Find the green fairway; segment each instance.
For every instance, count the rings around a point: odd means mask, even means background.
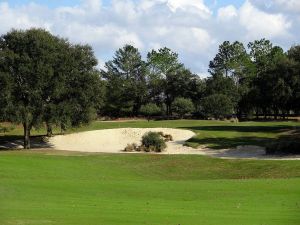
[[[87,154],[46,150],[32,151],[0,151],[0,225],[28,225],[59,224],[116,225],[120,224],[135,225],[145,224],[152,225],[300,225],[300,161],[232,160],[217,159],[194,155],[173,155],[121,154]],[[235,123],[216,121],[177,120],[179,121],[155,121],[109,122],[94,122],[87,126],[67,131],[76,132],[101,129],[128,127],[165,127],[187,129],[194,131],[197,135],[186,143],[192,146],[207,145],[213,148],[233,147],[242,144],[255,144],[262,145],[299,128],[299,122],[253,122]],[[0,141],[21,137],[22,131],[19,126],[2,135]],[[33,135],[45,134],[45,129],[33,130]]]
[[[0,224],[6,225],[15,224],[29,225],[56,224],[84,224],[95,225],[99,224],[112,225],[123,224],[176,225],[180,224],[197,225],[201,224],[210,225],[263,225],[300,225],[300,161],[294,161],[225,160],[196,156],[129,155],[118,154],[114,155],[102,154],[80,156],[72,153],[58,153],[54,155],[50,152],[30,152],[0,152]]]

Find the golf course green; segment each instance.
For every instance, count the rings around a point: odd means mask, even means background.
[[[0,151],[0,225],[42,225],[47,224],[64,225],[68,224],[83,225],[138,225],[142,224],[155,225],[295,225],[300,225],[300,160],[227,160],[195,155],[117,154],[78,153],[51,150],[11,151]],[[165,127],[187,129],[194,131],[197,135],[186,144],[194,146],[206,145],[216,149],[236,146],[242,144],[264,144],[299,128],[299,122],[253,122],[237,123],[210,121],[179,120],[175,121],[96,122],[69,132],[126,127]],[[1,140],[20,137],[22,131],[17,127],[2,135]],[[33,132],[34,136],[45,133],[42,129]]]

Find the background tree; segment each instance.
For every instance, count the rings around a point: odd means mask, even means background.
[[[167,48],[162,48],[157,51],[153,50],[148,53],[147,60],[147,65],[149,76],[149,86],[150,98],[158,104],[165,103],[166,107],[167,115],[172,115],[172,104],[176,97],[184,97],[188,95],[189,91],[189,86],[194,76],[189,70],[185,68],[183,64],[179,62],[178,54],[174,52]]]
[[[225,117],[229,115],[232,115],[234,106],[233,106],[232,102],[228,97],[227,95],[221,94],[214,94],[203,98],[202,102],[202,106],[203,112],[206,117],[212,117],[216,119],[220,119]]]
[[[209,67],[209,71],[212,77],[208,79],[208,90],[212,90],[210,94],[222,94],[226,95],[231,99],[235,109],[235,113],[239,114],[240,116],[243,112],[246,113],[248,108],[244,99],[247,95],[249,91],[249,83],[252,76],[254,72],[254,66],[243,44],[239,42],[230,43],[229,41],[225,41],[219,46],[219,50],[214,59],[210,62]]]
[[[251,92],[250,92],[252,103],[256,111],[256,114],[262,113],[266,119],[268,114],[273,114],[276,119],[279,112],[286,111],[286,107],[292,92],[290,88],[288,83],[289,77],[288,73],[289,69],[285,68],[284,64],[288,63],[287,58],[282,48],[278,46],[273,46],[271,42],[265,39],[260,39],[262,40],[257,40],[248,44],[250,50],[250,54],[253,62],[255,66],[255,76],[252,81],[251,86]]]
[[[300,103],[299,105],[300,99],[300,45],[295,45],[297,46],[292,46],[289,50],[287,54],[289,61],[288,60],[289,64],[283,64],[286,65],[287,69],[289,69],[289,82],[292,92],[291,97],[288,104],[288,110],[292,110],[297,114],[299,114],[300,110]]]
[[[175,99],[172,105],[173,112],[177,113],[180,117],[181,118],[183,118],[186,114],[191,113],[193,112],[195,108],[194,107],[193,102],[189,99],[179,97]]]
[[[116,116],[126,112],[130,115],[137,115],[141,106],[145,101],[147,95],[147,91],[145,69],[145,64],[142,59],[138,49],[130,45],[125,45],[124,47],[118,50],[115,54],[114,59],[106,63],[106,71],[102,71],[103,76],[107,81],[107,105],[106,105],[108,113]]]
[[[147,117],[148,121],[149,121],[151,117],[160,115],[162,112],[161,108],[156,105],[157,104],[152,103],[148,103],[148,104],[142,106],[140,110],[140,113],[145,116]]]

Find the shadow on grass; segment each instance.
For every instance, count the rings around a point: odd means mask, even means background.
[[[269,143],[275,140],[274,138],[268,138],[248,137],[233,137],[229,138],[225,137],[207,138],[200,138],[194,137],[190,139],[185,143],[189,146],[194,147],[201,145],[208,146],[209,148],[216,149],[223,149],[234,148],[238,146],[245,145],[251,145],[264,146]]]
[[[279,125],[275,126],[242,126],[228,125],[226,126],[198,126],[182,127],[183,129],[187,129],[199,131],[208,131],[231,132],[249,132],[249,133],[257,132],[278,133],[279,133],[290,130],[293,128],[290,126]]]
[[[22,149],[23,145],[23,136],[21,135],[6,135],[4,136],[0,136],[0,151],[3,151],[11,149]],[[39,136],[33,136],[30,138],[31,142],[31,148],[50,148],[52,147],[49,143],[44,140],[45,136],[41,135]]]

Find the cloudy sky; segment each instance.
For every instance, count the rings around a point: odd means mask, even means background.
[[[145,55],[149,50],[166,46],[179,53],[181,61],[194,72],[206,77],[208,62],[216,53],[219,44],[226,40],[233,41],[237,40],[246,44],[250,41],[257,39],[266,38],[286,49],[295,44],[300,44],[300,0],[8,0],[4,1],[0,0],[0,34],[4,34],[12,28],[24,29],[34,27],[42,27],[50,31],[54,34],[69,38],[72,42],[81,43],[88,43],[94,47],[95,53],[98,58],[100,67],[108,60],[112,58],[114,51],[127,43],[135,45]]]

